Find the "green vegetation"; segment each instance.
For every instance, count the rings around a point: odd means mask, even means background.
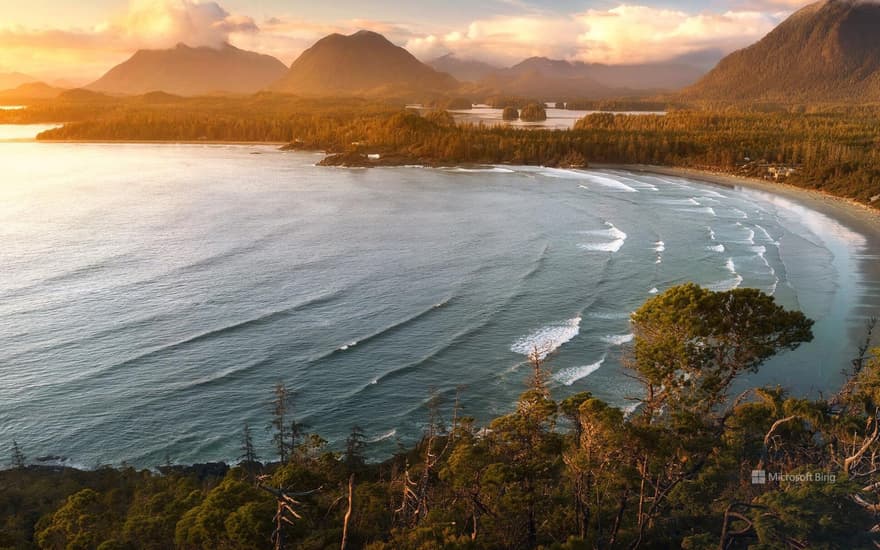
[[[421,118],[398,103],[348,99],[307,99],[271,94],[259,94],[245,98],[181,98],[164,94],[121,99],[92,94],[82,94],[35,104],[26,110],[0,112],[0,122],[26,122],[71,121],[63,127],[43,133],[41,139],[76,140],[159,140],[284,142],[292,149],[309,149],[344,154],[326,161],[337,165],[415,164],[447,166],[461,164],[513,164],[559,166],[583,166],[588,163],[647,164],[685,167],[781,181],[880,206],[880,153],[877,130],[880,125],[880,106],[847,107],[783,108],[773,105],[757,105],[747,110],[719,104],[695,110],[674,110],[667,114],[630,116],[599,113],[582,118],[571,131],[454,125],[445,110],[433,111]],[[380,162],[365,162],[367,154],[381,154]],[[517,105],[511,98],[498,98],[506,108]]]
[[[23,466],[22,449],[13,447],[13,469],[0,472],[0,547],[61,549],[86,548],[204,548],[249,549],[276,548],[471,549],[540,548],[566,550],[597,548],[868,548],[879,538],[873,531],[880,483],[880,359],[863,346],[842,390],[828,398],[809,400],[789,396],[780,388],[757,388],[735,398],[727,393],[739,374],[756,370],[771,355],[812,339],[811,322],[799,313],[784,310],[759,291],[746,289],[715,293],[691,284],[673,288],[645,303],[632,317],[635,340],[626,366],[644,388],[637,407],[628,414],[584,392],[556,401],[548,385],[550,366],[537,348],[531,358],[527,386],[512,412],[481,427],[455,407],[445,419],[437,399],[431,400],[424,435],[416,446],[381,463],[367,463],[364,431],[354,427],[342,453],[331,451],[317,435],[307,434],[296,420],[293,394],[281,384],[276,388],[269,417],[277,461],[258,463],[249,427],[243,430],[241,464],[228,470],[217,465],[161,468],[159,473],[105,468],[90,472]],[[753,470],[767,473],[763,483],[753,483]]]
[[[519,119],[519,112],[517,108],[510,106],[503,108],[502,115],[502,119],[506,121],[513,121]]]
[[[523,108],[520,114],[521,121],[530,122],[541,122],[547,120],[546,110],[544,105],[539,103],[532,103]]]

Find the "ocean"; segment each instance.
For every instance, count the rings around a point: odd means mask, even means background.
[[[426,402],[436,393],[447,413],[458,392],[463,413],[483,421],[511,411],[527,377],[526,355],[536,346],[546,353],[555,398],[587,390],[619,407],[631,407],[640,390],[620,365],[632,337],[627,317],[647,299],[671,286],[691,280],[713,289],[756,287],[816,320],[815,341],[777,357],[737,385],[780,384],[801,395],[834,390],[860,341],[859,327],[880,307],[880,294],[861,268],[869,243],[864,235],[798,201],[744,188],[725,188],[682,178],[616,170],[566,170],[531,167],[345,169],[316,167],[320,154],[278,151],[272,146],[0,143],[0,370],[0,443],[15,439],[29,456],[84,467],[126,463],[142,467],[238,458],[242,425],[251,424],[261,457],[272,458],[267,430],[273,385],[281,381],[294,391],[294,415],[338,450],[352,426],[360,425],[368,435],[370,456],[380,459],[417,440],[427,419]]]

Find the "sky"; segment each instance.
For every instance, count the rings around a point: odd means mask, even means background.
[[[18,71],[43,79],[84,85],[141,48],[166,48],[182,42],[192,46],[220,47],[225,41],[241,48],[274,55],[287,64],[320,37],[335,32],[347,34],[362,29],[378,31],[424,60],[451,53],[463,59],[475,59],[506,67],[530,56],[605,63],[636,63],[679,59],[715,58],[755,42],[796,9],[808,3],[802,0],[453,0],[422,2],[382,0],[147,0],[91,0],[83,3],[64,0],[0,0],[0,72]]]

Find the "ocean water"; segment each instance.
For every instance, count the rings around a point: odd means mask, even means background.
[[[30,457],[53,455],[80,466],[127,463],[148,467],[162,463],[236,459],[243,423],[253,426],[262,456],[270,457],[268,425],[272,387],[281,380],[295,390],[295,415],[338,449],[352,425],[364,427],[376,458],[417,439],[426,419],[425,404],[433,391],[450,403],[459,390],[463,413],[484,420],[511,410],[527,376],[526,355],[537,346],[547,357],[555,397],[587,390],[624,408],[639,390],[623,372],[620,359],[632,338],[627,318],[643,301],[675,284],[692,281],[717,289],[757,287],[817,320],[815,342],[778,357],[741,384],[781,384],[800,394],[833,389],[854,351],[863,319],[877,311],[880,294],[860,268],[869,241],[857,232],[794,201],[745,189],[717,187],[679,178],[618,171],[575,171],[534,167],[340,169],[315,167],[318,155],[259,146],[3,143],[0,147],[0,376],[0,442],[16,439]]]

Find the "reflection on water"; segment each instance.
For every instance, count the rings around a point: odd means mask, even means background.
[[[500,126],[504,125],[513,127],[543,129],[572,129],[576,121],[591,114],[606,112],[636,116],[645,115],[663,115],[667,113],[660,111],[601,111],[573,110],[550,108],[546,108],[547,120],[542,122],[506,121],[502,118],[503,109],[493,108],[487,105],[479,104],[468,110],[449,110],[459,124],[469,124],[495,126]],[[423,111],[431,110],[419,105],[411,105],[407,107]]]
[[[0,141],[27,141],[35,139],[39,133],[62,126],[59,124],[0,124]]]

